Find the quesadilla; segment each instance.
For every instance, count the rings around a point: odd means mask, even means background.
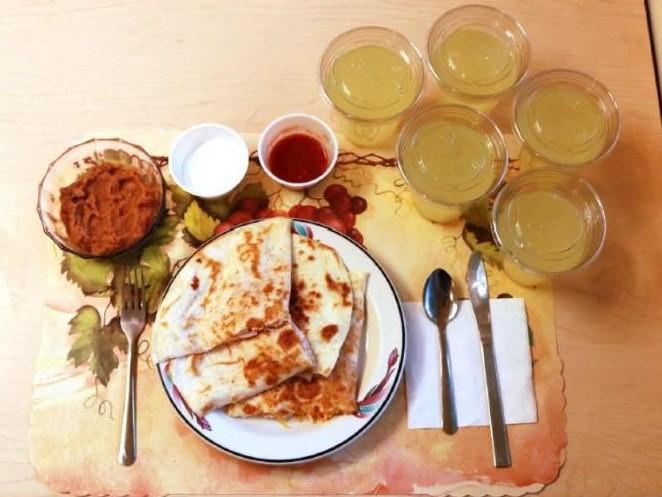
[[[316,358],[316,365],[310,372],[324,376],[331,374],[349,330],[352,313],[353,295],[349,274],[344,264],[335,250],[318,241],[302,236],[294,234],[292,238],[292,291],[290,303],[290,310],[293,320],[306,336],[310,343]]]
[[[292,266],[290,220],[285,218],[273,218],[238,228],[214,240],[197,252],[177,274],[161,304],[152,329],[153,352],[155,364],[170,359],[206,352],[227,343],[259,334],[266,329],[277,328],[290,322],[289,308]]]
[[[354,297],[350,330],[343,346],[336,366],[328,377],[314,375],[310,381],[300,377],[293,378],[258,395],[226,407],[226,412],[231,416],[238,417],[261,416],[282,420],[290,418],[307,419],[315,421],[327,420],[336,415],[355,413],[357,408],[356,400],[359,381],[358,362],[363,333],[365,317],[365,294],[367,278],[367,273],[351,273],[351,281]]]
[[[191,409],[201,415],[230,403],[255,395],[282,382],[314,365],[314,356],[300,330],[290,321],[277,328],[266,330],[253,337],[223,345],[207,352],[169,360],[164,367]]]

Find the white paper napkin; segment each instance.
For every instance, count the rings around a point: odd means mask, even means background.
[[[491,299],[490,304],[493,332],[494,346],[505,418],[508,424],[537,422],[537,412],[532,377],[532,369],[526,312],[523,299]],[[439,335],[435,324],[428,319],[420,303],[405,303],[404,307],[407,324],[407,339],[406,386],[409,429],[438,428],[442,425]],[[479,333],[472,306],[469,301],[464,300],[459,303],[458,315],[448,324],[447,330],[458,426],[488,425],[489,421],[484,374]]]

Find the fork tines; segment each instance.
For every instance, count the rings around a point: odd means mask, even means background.
[[[144,276],[142,267],[139,264],[134,266],[130,269],[126,267],[121,268],[121,278],[123,282],[120,299],[122,303],[122,307],[127,310],[134,310],[141,309],[144,304],[143,298],[144,288]]]

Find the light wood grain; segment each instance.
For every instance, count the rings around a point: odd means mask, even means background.
[[[28,459],[28,430],[32,369],[39,338],[45,268],[44,245],[26,243],[40,229],[35,212],[36,186],[48,162],[68,144],[94,129],[168,126],[183,127],[202,121],[220,121],[245,131],[256,131],[277,114],[298,110],[328,115],[315,82],[319,58],[328,40],[341,31],[362,24],[383,24],[400,30],[422,48],[433,18],[460,1],[347,1],[146,2],[100,1],[3,2],[0,20],[0,207],[0,238],[0,495],[45,496],[52,493],[36,481]],[[662,218],[658,213],[662,191],[662,134],[643,2],[630,0],[507,0],[489,2],[513,14],[525,25],[534,48],[533,70],[563,66],[580,69],[596,76],[614,92],[622,112],[621,142],[608,161],[587,173],[602,194],[609,217],[609,238],[602,258],[589,270],[555,284],[560,351],[565,364],[569,443],[567,462],[558,481],[544,490],[543,495],[653,495],[662,493],[662,382],[662,306],[662,263]]]

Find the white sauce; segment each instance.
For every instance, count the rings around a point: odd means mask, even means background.
[[[246,168],[246,154],[244,146],[231,136],[218,136],[205,141],[192,151],[184,161],[183,176],[184,183],[193,191],[206,196],[218,195],[226,193],[236,186],[243,178]]]

